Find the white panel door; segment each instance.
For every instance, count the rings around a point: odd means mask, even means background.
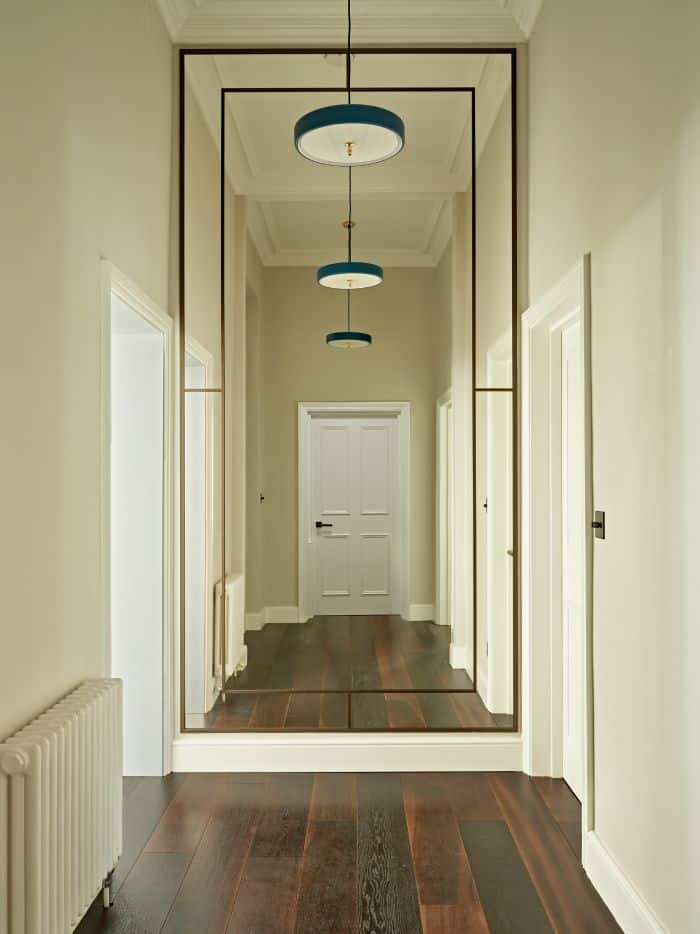
[[[583,787],[584,699],[583,671],[584,665],[584,581],[583,577],[584,557],[584,443],[581,329],[578,321],[562,332],[562,452],[562,556],[563,560],[562,595],[563,619],[563,776],[576,795],[581,799]]]
[[[348,614],[380,614],[398,611],[397,574],[397,496],[398,478],[396,418],[387,417],[312,417],[310,496],[313,558],[311,562],[313,612],[321,615]]]

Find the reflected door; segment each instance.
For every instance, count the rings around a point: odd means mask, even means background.
[[[563,577],[562,584],[563,628],[563,776],[577,796],[581,799],[583,783],[583,731],[584,701],[583,680],[584,636],[583,600],[584,518],[584,440],[580,326],[578,321],[562,332],[561,358],[562,362],[562,508]]]
[[[396,419],[383,417],[342,417],[312,419],[310,497],[313,542],[311,568],[314,613],[321,615],[393,613],[398,611],[397,574],[398,541],[397,504],[398,472]]]

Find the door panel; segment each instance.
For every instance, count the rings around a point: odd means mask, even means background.
[[[398,594],[393,559],[398,531],[396,502],[398,479],[396,418],[347,416],[332,418],[311,418],[311,463],[309,500],[311,509],[313,612],[324,615],[373,614],[397,612]]]

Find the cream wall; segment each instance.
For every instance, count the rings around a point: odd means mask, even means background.
[[[262,266],[253,245],[248,243],[248,282],[246,315],[247,319],[246,404],[246,486],[247,490],[245,571],[246,575],[246,613],[258,613],[264,608],[264,550],[263,531],[264,503],[260,503],[260,496],[264,491],[264,439],[263,435],[264,395],[265,391],[263,369],[264,336],[263,319],[264,295]]]
[[[269,268],[265,270],[264,330],[265,416],[265,492],[264,521],[265,605],[270,606],[297,606],[297,401],[408,401],[412,402],[411,453],[410,603],[433,604],[434,594],[434,542],[435,460],[433,345],[434,271],[429,269],[387,269],[384,284],[353,297],[353,327],[373,333],[373,347],[356,351],[343,351],[325,347],[325,333],[343,326],[345,319],[345,293],[322,289],[316,284],[313,268]]]
[[[64,0],[58,4],[28,0],[4,5],[0,35],[0,93],[3,118],[0,190],[2,237],[2,321],[5,355],[0,371],[2,524],[1,553],[3,608],[0,630],[0,739],[87,677],[104,675],[108,641],[102,615],[100,561],[100,257],[108,258],[163,307],[168,307],[168,267],[171,181],[172,57],[170,42],[154,5],[137,0],[95,4],[92,0]]]
[[[432,311],[433,345],[434,352],[433,359],[434,385],[433,393],[436,400],[452,387],[452,333],[452,270],[453,256],[452,241],[449,241],[434,272],[434,291],[435,298]]]
[[[700,5],[686,0],[664,5],[650,0],[545,0],[530,45],[531,203],[530,207],[531,299],[540,296],[589,249],[592,255],[593,445],[595,505],[607,512],[607,539],[595,543],[594,574],[595,740],[595,825],[604,845],[668,932],[700,931],[698,839],[700,835],[699,686],[697,663],[700,658],[699,504],[700,295],[700,104]]]

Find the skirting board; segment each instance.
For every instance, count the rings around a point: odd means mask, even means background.
[[[259,630],[269,623],[278,624],[284,624],[297,623],[300,621],[298,607],[294,606],[274,606],[266,607],[256,613],[246,613],[245,620],[245,627],[246,631]]]
[[[467,651],[466,647],[453,644],[450,644],[449,653],[449,660],[450,666],[454,669],[467,669],[468,662]]]
[[[266,624],[273,623],[287,624],[300,622],[298,606],[273,606],[267,607],[256,613],[246,613],[245,620],[245,631],[253,631],[262,629]],[[434,621],[434,605],[411,604],[409,608],[408,621]]]
[[[520,771],[522,767],[522,749],[520,736],[465,734],[424,735],[420,734],[382,735],[337,733],[314,737],[309,734],[182,734],[173,742],[173,772],[330,772],[457,771]]]
[[[595,831],[591,831],[584,835],[583,848],[583,866],[591,881],[622,929],[627,934],[669,934],[668,930],[657,918],[601,841]]]

